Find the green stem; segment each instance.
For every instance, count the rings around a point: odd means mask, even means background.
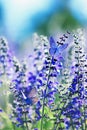
[[[71,126],[72,130],[74,130],[73,122],[72,118],[70,118],[71,124]]]
[[[44,107],[46,97],[43,98],[42,113],[41,124],[41,130],[43,130],[43,121],[44,117],[43,119],[44,115],[44,111],[45,105]],[[47,92],[47,89],[50,76],[51,68],[51,60],[50,62],[49,69],[47,82],[46,85],[45,91]]]
[[[27,121],[27,117],[25,109],[25,106],[23,106],[24,108],[24,113],[25,111],[24,115],[25,121],[26,130],[30,130],[29,129]]]
[[[26,112],[25,114],[25,118],[26,130],[30,130],[29,129],[27,121]]]
[[[11,123],[13,124],[13,130],[17,130],[15,128],[15,123]]]
[[[85,108],[85,104],[84,107],[84,129],[86,130],[87,126],[86,122],[85,113],[86,109]]]

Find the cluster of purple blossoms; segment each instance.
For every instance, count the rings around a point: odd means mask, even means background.
[[[35,115],[34,108],[38,101],[37,96],[37,91],[35,87],[36,78],[34,74],[30,72],[27,72],[27,67],[25,63],[22,63],[22,66],[20,66],[18,71],[16,75],[12,81],[10,89],[13,94],[13,115],[12,113],[11,118],[13,122],[14,125],[15,123],[18,128],[19,126],[24,128],[29,129],[29,123],[34,123],[36,118]]]
[[[71,130],[69,129],[76,130],[86,130],[87,126],[87,73],[86,68],[87,70],[87,57],[82,48],[81,44],[79,44],[79,37],[75,35],[73,37],[72,35],[73,43],[74,41],[73,47],[71,47],[70,42],[67,42],[71,34],[68,32],[61,37],[60,36],[60,40],[57,41],[51,36],[48,41],[47,37],[39,36],[37,40],[35,39],[36,44],[32,57],[30,54],[29,58],[31,58],[33,62],[32,64],[32,68],[33,69],[29,70],[30,67],[28,62],[23,62],[22,60],[22,64],[18,62],[18,61],[15,57],[10,55],[9,48],[7,52],[6,45],[2,43],[3,47],[4,48],[0,47],[0,51],[2,51],[2,53],[0,53],[0,66],[3,65],[4,69],[3,68],[4,71],[10,79],[10,89],[12,98],[12,112],[11,117],[10,117],[15,128],[20,127],[26,130],[32,129],[37,130]],[[69,58],[69,60],[71,60],[67,53],[69,46],[72,48],[74,48],[73,53],[74,51],[73,65],[72,63],[71,65],[72,61],[70,61],[67,66],[68,59],[66,59],[67,55]],[[0,42],[4,43],[2,39]],[[8,71],[10,67],[11,71]],[[3,75],[3,72],[0,76]],[[2,57],[4,57],[4,61],[3,59]],[[0,111],[2,111],[1,108]],[[10,73],[7,72],[12,72]]]
[[[1,36],[0,41],[0,75],[2,75],[6,73],[7,75],[9,63],[7,62],[10,62],[10,58],[9,49],[7,43],[7,41],[3,38]]]
[[[68,89],[68,94],[67,98],[68,98],[63,111],[63,114],[65,117],[64,121],[66,125],[66,129],[68,130],[69,129],[75,129],[80,130],[78,129],[86,130],[87,126],[86,122],[87,120],[87,113],[86,108],[87,110],[87,88],[86,84],[87,76],[86,72],[87,66],[86,64],[87,62],[86,56],[81,46],[78,41],[79,37],[75,36],[74,35],[75,51],[74,49],[75,53],[75,65],[73,66],[74,72],[74,77],[71,83],[71,84]]]
[[[68,45],[69,44],[63,43],[63,42],[69,37],[65,35],[61,38],[63,39],[58,43],[54,41],[53,37],[50,37],[50,45],[49,47],[49,42],[47,39],[43,40],[43,37],[39,38],[44,42],[41,42],[34,50],[35,55],[34,60],[35,74],[31,73],[33,72],[28,72],[28,69],[26,68],[26,64],[21,67],[19,67],[20,69],[17,73],[15,77],[12,81],[11,88],[10,88],[13,93],[14,97],[13,108],[13,119],[15,119],[14,122],[15,124],[18,120],[17,126],[20,126],[28,128],[28,123],[32,123],[36,121],[41,121],[41,128],[39,129],[43,129],[43,123],[46,118],[50,119],[49,115],[45,113],[45,109],[47,108],[52,109],[54,108],[55,100],[55,94],[58,93],[58,78],[61,74],[61,70],[63,69],[63,65],[64,59],[62,55],[63,52],[62,51],[66,49]],[[35,119],[32,119],[32,115],[30,112],[32,111],[33,113],[33,118]],[[41,59],[44,57],[44,58],[41,64]],[[40,46],[42,50],[38,50],[40,49]]]
[[[12,79],[13,76],[16,71],[18,64],[19,64],[18,61],[15,56],[14,57],[8,46],[8,43],[4,37],[0,37],[0,77],[4,75],[8,75],[7,76],[8,79]]]

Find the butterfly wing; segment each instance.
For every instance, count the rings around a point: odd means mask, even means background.
[[[68,44],[64,44],[60,46],[57,46],[52,36],[50,38],[50,47],[49,52],[51,56],[54,56],[54,54],[56,58],[63,50],[67,48]]]
[[[57,46],[55,54],[55,58],[57,58],[63,50],[67,48],[68,44],[64,44],[60,46]]]
[[[50,55],[53,56],[54,56],[54,55],[56,52],[56,48],[50,48],[49,51]]]
[[[52,36],[51,36],[49,40],[50,42],[50,48],[56,48],[56,44]]]
[[[64,45],[59,46],[59,52],[63,51],[64,50],[68,47],[68,44],[64,44]]]
[[[28,99],[29,97],[32,101],[33,104],[34,102],[34,104],[38,102],[38,97],[36,88],[33,88],[30,92],[28,96]]]
[[[35,105],[38,101],[38,97],[34,97],[33,99],[32,97],[32,101]]]
[[[28,96],[29,98],[36,97],[37,93],[37,92],[36,88],[32,88]]]
[[[50,40],[50,47],[49,52],[51,56],[55,56],[54,55],[57,49],[57,46],[52,36],[51,35],[49,42]]]

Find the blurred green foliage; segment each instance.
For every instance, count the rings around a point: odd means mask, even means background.
[[[57,32],[59,31],[57,30],[63,30],[64,31],[68,30],[73,31],[71,30],[76,29],[82,26],[79,22],[80,21],[78,21],[75,19],[67,8],[64,9],[59,12],[60,11],[56,11],[53,15],[48,17],[48,18],[44,23],[39,25],[37,29],[37,32],[40,34],[46,35],[49,36],[49,35],[54,33]]]

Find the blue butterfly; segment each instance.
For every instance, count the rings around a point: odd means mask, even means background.
[[[51,56],[53,56],[58,57],[58,56],[63,50],[67,48],[68,44],[59,45],[59,46],[56,44],[52,36],[50,38],[50,47],[49,52]]]
[[[26,103],[26,104],[31,105],[36,104],[38,102],[38,98],[36,88],[35,88],[31,89],[31,90],[28,95],[28,96],[25,95],[23,91],[21,91],[23,98]]]

